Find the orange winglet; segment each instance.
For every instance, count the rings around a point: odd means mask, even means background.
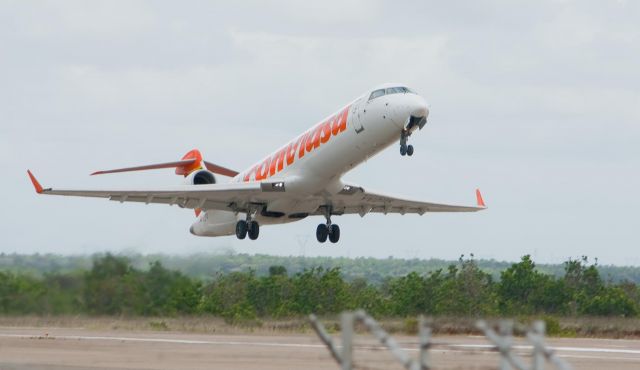
[[[31,172],[32,171],[28,170],[28,175],[37,193],[39,194],[43,192],[43,188],[36,178],[35,177]]]
[[[482,197],[481,193],[479,189],[476,189],[477,206],[480,207],[486,207],[486,206]]]
[[[197,208],[194,210],[195,212],[196,217],[198,217],[200,214],[202,210],[199,208]]]

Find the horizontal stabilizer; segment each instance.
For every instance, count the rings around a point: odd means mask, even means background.
[[[182,159],[178,161],[146,165],[108,170],[96,171],[90,175],[98,175],[114,173],[138,171],[169,168],[175,168],[175,173],[178,175],[182,175],[186,176],[196,170],[206,167],[210,172],[225,176],[233,177],[237,175],[238,172],[210,162],[203,160],[201,154],[198,149],[193,149],[186,154]]]
[[[232,177],[238,175],[238,172],[218,165],[212,163],[207,161],[203,161],[207,169],[212,172],[218,174],[225,176]]]
[[[198,161],[195,159],[188,159],[179,161],[163,163],[149,165],[130,167],[108,170],[96,171],[90,175],[97,175],[115,173],[126,172],[139,171],[157,169],[185,167],[192,165]]]

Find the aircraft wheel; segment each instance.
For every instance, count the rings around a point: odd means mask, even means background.
[[[259,234],[259,225],[256,221],[252,221],[248,223],[248,233],[249,237],[251,240],[255,240],[258,238]]]
[[[403,157],[404,156],[407,154],[407,147],[405,145],[401,145],[400,148],[400,153]]]
[[[241,240],[246,238],[245,237],[247,236],[248,226],[247,222],[244,220],[239,220],[236,225],[236,234],[237,238]]]
[[[339,241],[340,235],[340,229],[338,225],[334,224],[333,223],[330,227],[329,231],[329,239],[331,243],[336,243]]]
[[[329,234],[329,229],[327,225],[325,224],[319,224],[316,231],[316,235],[318,242],[322,243],[326,242],[327,238]]]
[[[408,145],[407,150],[407,154],[408,156],[412,156],[414,152],[414,147],[412,145]]]

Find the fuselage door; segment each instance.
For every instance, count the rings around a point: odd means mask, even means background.
[[[365,109],[363,108],[365,99],[364,98],[360,98],[353,103],[351,109],[350,115],[352,118],[350,121],[350,125],[357,135],[361,133],[365,130],[364,124],[365,118],[364,120]]]

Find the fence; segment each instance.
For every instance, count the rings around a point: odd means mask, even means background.
[[[321,340],[327,347],[331,355],[340,366],[342,370],[354,370],[353,350],[355,324],[360,323],[383,345],[406,370],[433,370],[430,359],[429,350],[436,346],[443,346],[432,341],[432,331],[427,320],[422,316],[418,322],[419,346],[418,360],[413,358],[402,349],[396,340],[392,337],[370,316],[361,310],[353,312],[344,312],[341,316],[341,346],[337,346],[322,324],[314,314],[310,316],[311,325]],[[483,320],[477,322],[477,326],[491,343],[490,349],[500,354],[499,365],[499,370],[543,370],[546,363],[549,362],[559,370],[571,370],[570,365],[555,355],[554,351],[545,344],[545,324],[541,321],[535,321],[530,329],[526,330],[525,337],[530,344],[532,349],[531,364],[527,365],[525,361],[514,353],[514,344],[513,333],[514,325],[513,321],[505,320],[500,321],[497,332]]]

